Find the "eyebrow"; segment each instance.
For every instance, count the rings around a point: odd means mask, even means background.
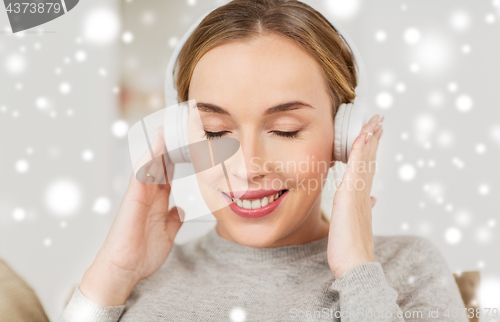
[[[310,108],[314,108],[314,107],[306,103],[299,101],[290,101],[292,102],[283,103],[269,108],[265,111],[264,115],[268,115],[280,112],[293,110],[300,109],[305,107]],[[201,102],[196,103],[198,109],[201,111],[212,113],[222,114],[227,115],[231,114],[225,109],[221,107],[214,104]]]

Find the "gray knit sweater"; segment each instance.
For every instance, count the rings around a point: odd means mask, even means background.
[[[464,305],[451,271],[437,247],[426,238],[406,235],[374,237],[376,262],[364,263],[352,268],[336,279],[329,267],[327,260],[327,238],[299,245],[270,248],[252,248],[223,239],[213,228],[209,233],[198,239],[182,245],[175,245],[167,260],[159,270],[136,285],[125,304],[121,306],[101,307],[87,299],[77,288],[58,322],[83,321],[87,322],[100,321],[274,321],[467,321],[466,315],[462,316]]]

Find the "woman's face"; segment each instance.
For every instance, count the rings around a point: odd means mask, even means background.
[[[222,176],[212,180],[199,180],[200,189],[207,204],[217,219],[217,231],[223,237],[251,247],[268,247],[283,244],[292,244],[318,232],[318,227],[325,224],[320,217],[320,201],[321,191],[331,161],[334,136],[332,109],[321,67],[309,54],[293,41],[277,34],[269,34],[246,41],[223,44],[208,51],[196,65],[190,85],[189,98],[196,101],[203,128],[208,137],[219,136],[237,139],[240,143],[241,158],[233,158],[225,162],[226,171],[232,190],[241,192],[243,186],[250,192],[241,197],[232,204],[226,178]],[[277,199],[271,202],[279,191],[287,190]],[[221,202],[231,206],[219,207]]]

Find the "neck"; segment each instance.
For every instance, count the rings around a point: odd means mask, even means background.
[[[317,202],[311,209],[310,213],[296,229],[290,232],[265,247],[276,247],[292,245],[300,245],[324,238],[328,236],[330,223],[323,218],[321,214],[320,204]],[[216,228],[218,235],[227,240],[236,242],[231,236],[229,232],[225,229],[221,223],[217,222]]]

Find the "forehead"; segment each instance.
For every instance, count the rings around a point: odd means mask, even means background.
[[[232,42],[220,45],[208,51],[200,60],[196,66],[190,83],[189,98],[198,101],[209,102],[230,109],[248,106],[263,110],[273,105],[293,100],[301,100],[316,107],[323,105],[328,101],[328,95],[321,67],[317,61],[291,39],[275,34],[268,34],[247,40]]]

